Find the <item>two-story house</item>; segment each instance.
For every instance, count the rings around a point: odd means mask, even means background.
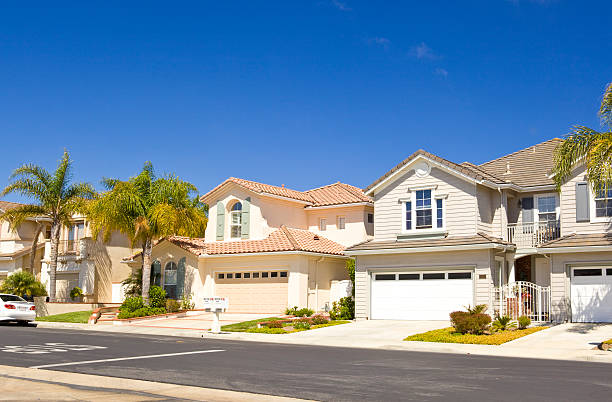
[[[370,185],[364,192],[373,197],[375,207],[374,238],[349,248],[345,253],[356,257],[356,316],[363,319],[447,320],[450,312],[470,305],[487,304],[490,312],[513,315],[526,314],[538,321],[612,321],[612,241],[609,234],[612,211],[612,194],[594,194],[584,179],[584,168],[578,165],[571,179],[557,192],[551,175],[554,148],[563,140],[553,139],[479,165],[454,163],[422,150],[417,151]]]
[[[350,284],[345,267],[347,257],[342,253],[346,247],[362,242],[373,235],[373,202],[360,188],[341,183],[336,183],[312,190],[302,191],[235,178],[229,178],[203,196],[202,201],[209,205],[209,220],[204,239],[197,238],[171,237],[158,242],[153,249],[152,279],[154,283],[165,288],[169,297],[178,298],[185,294],[192,295],[197,308],[201,305],[203,297],[219,296],[229,298],[229,311],[238,312],[279,313],[289,306],[308,307],[316,311],[329,309],[331,302],[350,293]],[[126,261],[134,270],[139,268],[141,261],[139,253]]]
[[[121,281],[129,274],[130,269],[121,263],[124,256],[132,252],[129,240],[119,233],[113,233],[108,242],[93,241],[86,219],[81,216],[74,216],[72,226],[61,228],[58,246],[58,262],[56,270],[56,300],[60,302],[70,301],[70,291],[75,287],[81,288],[84,294],[84,300],[93,303],[109,303],[120,300],[119,286]],[[28,219],[13,231],[8,221],[0,221],[0,282],[13,273],[23,270],[31,272],[49,289],[50,254],[51,244],[51,231],[49,219],[44,217]],[[0,201],[0,213],[24,204]],[[36,253],[33,265],[31,263],[31,252],[38,225],[41,226],[37,241]]]

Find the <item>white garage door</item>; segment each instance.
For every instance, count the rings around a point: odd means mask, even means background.
[[[583,268],[572,268],[571,287],[571,296],[572,322],[612,322],[612,268],[581,267]]]
[[[225,297],[229,298],[229,306],[228,311],[234,313],[253,313],[278,314],[283,312],[288,306],[288,271],[240,271],[238,272],[217,272],[215,278],[215,295],[221,297]]]
[[[448,320],[450,311],[464,310],[465,306],[474,304],[473,280],[471,271],[425,272],[412,272],[382,273],[372,273],[371,292],[371,319],[427,320]]]

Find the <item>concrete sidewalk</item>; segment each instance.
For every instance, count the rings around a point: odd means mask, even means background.
[[[595,324],[561,324],[502,345],[481,345],[420,342],[408,342],[402,340],[409,335],[449,326],[449,322],[439,321],[391,321],[375,320],[373,321],[361,321],[308,331],[280,335],[236,332],[232,333],[214,334],[202,331],[130,326],[106,326],[79,324],[51,323],[39,323],[40,328],[74,329],[150,335],[155,336],[174,336],[245,341],[340,347],[345,347],[443,353],[483,355],[506,357],[531,358],[565,360],[588,361],[612,363],[612,352],[606,352],[596,349],[596,343],[612,338],[612,324],[603,325]]]
[[[145,381],[74,373],[7,366],[0,366],[0,400],[15,400],[72,401],[76,400],[85,401],[147,401],[190,400],[199,401],[203,400],[224,402],[233,401],[250,401],[254,402],[273,401],[293,401],[297,399],[207,388],[203,388]]]

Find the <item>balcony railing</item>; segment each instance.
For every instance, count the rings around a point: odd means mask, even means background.
[[[507,231],[507,236],[506,240],[515,244],[519,248],[531,248],[536,247],[542,244],[560,237],[560,227],[558,222],[548,222],[544,223],[526,223],[508,224]]]
[[[61,240],[58,244],[58,255],[78,255],[80,252],[79,241],[77,240]]]

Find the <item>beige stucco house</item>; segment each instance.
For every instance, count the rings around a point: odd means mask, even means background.
[[[448,319],[448,313],[474,304],[487,304],[490,312],[514,315],[525,314],[537,321],[612,321],[612,237],[610,230],[612,215],[612,194],[594,194],[585,181],[583,166],[578,166],[570,180],[557,192],[550,174],[553,163],[553,151],[561,140],[553,139],[482,164],[454,163],[422,150],[417,151],[374,182],[364,192],[373,198],[375,209],[374,238],[351,247],[344,253],[356,257],[356,314],[358,319]]]
[[[229,298],[229,312],[253,312],[277,314],[289,306],[308,307],[316,311],[328,309],[332,302],[350,293],[350,283],[344,266],[348,257],[342,253],[346,247],[365,241],[373,235],[373,204],[371,198],[365,195],[361,189],[342,183],[337,183],[307,191],[299,191],[236,178],[229,178],[203,196],[201,200],[209,205],[209,220],[204,239],[173,237],[162,240],[153,247],[152,282],[164,287],[170,297],[179,298],[186,294],[191,296],[197,307],[201,307],[203,297],[219,296]],[[133,269],[138,269],[141,262],[139,253],[125,261]]]
[[[121,263],[125,255],[132,253],[129,240],[119,233],[114,233],[106,244],[100,240],[93,241],[87,220],[81,216],[74,216],[72,225],[61,229],[58,247],[58,264],[56,272],[56,299],[60,302],[70,301],[70,290],[78,285],[84,292],[84,301],[91,303],[108,303],[121,301],[120,282],[128,276],[131,270]],[[11,230],[8,220],[0,221],[0,282],[13,273],[23,270],[31,272],[49,289],[50,238],[50,223],[46,217],[28,219],[15,230]],[[33,266],[30,266],[32,245],[38,224],[42,226],[37,242],[36,253]],[[0,201],[0,213],[23,204]]]

